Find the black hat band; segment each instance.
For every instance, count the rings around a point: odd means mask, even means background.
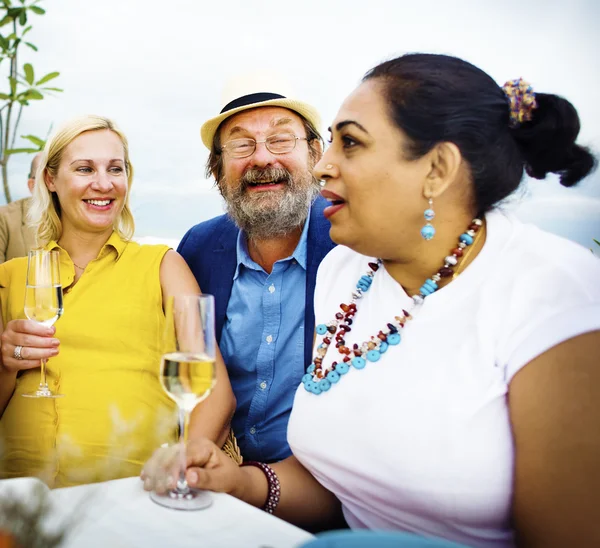
[[[240,107],[275,99],[285,99],[286,97],[278,94],[265,92],[261,92],[259,93],[255,93],[243,96],[236,99],[227,104],[220,112],[221,114],[226,112]]]

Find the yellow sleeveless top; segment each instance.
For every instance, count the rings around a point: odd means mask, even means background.
[[[138,475],[143,464],[160,444],[175,440],[177,408],[160,387],[159,376],[164,318],[159,271],[167,246],[126,242],[114,233],[74,286],[74,265],[66,252],[53,241],[46,248],[59,250],[61,261],[61,280],[64,291],[64,315],[56,322],[56,336],[60,341],[60,354],[48,361],[47,374],[50,389],[65,395],[55,399],[33,399],[21,397],[22,393],[37,390],[40,378],[40,369],[26,370],[18,377],[15,391],[0,420],[0,477],[38,476],[54,488]],[[23,318],[27,258],[19,258],[0,265],[0,301],[4,326],[11,319]]]

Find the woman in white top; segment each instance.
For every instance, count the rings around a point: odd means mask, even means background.
[[[587,250],[501,213],[495,206],[518,187],[524,171],[539,180],[554,171],[565,186],[572,186],[592,170],[595,158],[575,143],[580,124],[574,107],[560,97],[535,92],[520,79],[499,87],[486,73],[462,60],[442,55],[410,54],[377,66],[345,101],[331,127],[332,143],[314,170],[325,183],[322,194],[333,203],[324,213],[331,221],[331,238],[339,244],[320,265],[315,296],[316,331],[315,358],[297,392],[287,434],[294,456],[270,467],[260,463],[238,469],[209,442],[190,445],[188,481],[200,487],[227,492],[303,527],[326,523],[336,516],[340,505],[351,528],[403,530],[480,547],[541,546],[600,546],[600,294],[600,261]],[[151,465],[144,475],[149,489],[157,471]]]

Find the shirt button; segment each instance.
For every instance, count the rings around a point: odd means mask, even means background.
[[[254,435],[256,433],[256,429],[255,427],[251,427],[250,430],[250,434]]]
[[[260,388],[263,390],[266,389],[267,385],[267,382],[266,381],[262,381],[260,384]]]
[[[266,342],[270,344],[273,340],[273,336],[272,335],[268,335],[266,338]]]
[[[268,289],[268,290],[271,294],[275,292],[275,286],[272,284],[271,284]]]

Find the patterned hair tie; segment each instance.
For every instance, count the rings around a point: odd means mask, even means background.
[[[507,81],[502,88],[509,101],[510,116],[509,123],[510,127],[515,127],[526,121],[532,120],[532,112],[537,106],[535,95],[532,86],[521,78]]]

